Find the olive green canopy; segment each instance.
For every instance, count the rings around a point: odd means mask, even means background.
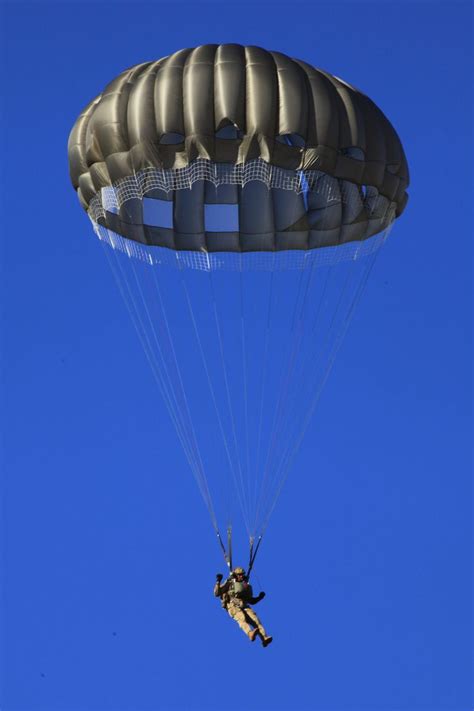
[[[407,201],[408,169],[402,145],[390,122],[368,97],[343,81],[302,61],[257,47],[226,44],[184,49],[157,61],[140,64],[121,73],[81,113],[70,135],[68,150],[71,179],[83,207],[90,212],[94,201],[104,188],[122,185],[122,200],[138,196],[130,189],[131,181],[141,182],[140,198],[147,196],[169,200],[169,194],[154,193],[144,179],[153,170],[176,173],[196,163],[221,166],[265,165],[304,176],[326,175],[342,184],[359,185],[365,199],[368,187],[392,206],[391,219],[402,212]],[[201,242],[187,237],[192,233],[206,233],[201,223],[174,230],[169,239],[163,231],[134,229],[144,221],[135,213],[115,215],[105,213],[94,212],[94,221],[129,238],[151,244],[181,248],[214,248],[202,237]],[[365,238],[386,227],[385,218],[363,232],[352,229],[345,237],[338,233],[318,241],[295,242],[295,248],[318,246]],[[269,223],[244,232],[259,234],[310,231],[316,227],[300,215],[281,227]],[[240,203],[240,194],[221,198],[224,203]],[[196,199],[183,207],[183,216],[193,211]],[[175,243],[180,233],[185,233],[184,246]],[[236,241],[228,249],[242,249],[242,241]],[[293,248],[286,238],[282,248]],[[351,216],[351,222],[360,221],[360,217]],[[258,194],[252,202],[261,203]],[[209,172],[200,177],[209,180]],[[321,213],[320,203],[313,205]]]

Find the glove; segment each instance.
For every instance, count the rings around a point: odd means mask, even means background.
[[[263,591],[259,593],[258,598],[260,600],[262,600],[265,596],[265,591],[264,593]]]
[[[223,577],[223,575],[219,573],[219,574],[216,575],[216,580],[219,584],[222,581]]]

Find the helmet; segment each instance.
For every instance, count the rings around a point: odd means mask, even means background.
[[[233,571],[233,575],[235,576],[240,575],[245,575],[245,570],[241,567],[236,567]]]

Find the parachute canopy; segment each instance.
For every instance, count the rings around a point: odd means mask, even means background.
[[[364,239],[384,229],[405,208],[408,171],[402,145],[390,122],[367,96],[336,77],[277,52],[233,45],[206,45],[183,50],[158,61],[140,64],[120,74],[80,115],[69,138],[70,176],[81,202],[95,223],[136,242],[179,250],[220,251],[265,251],[316,248]],[[204,205],[227,205],[225,230],[215,218],[217,211]]]
[[[250,541],[250,568],[287,474],[291,468],[351,318],[365,288],[377,252],[395,218],[401,214],[407,201],[408,169],[402,145],[390,122],[368,97],[340,79],[280,53],[232,44],[203,46],[183,50],[158,61],[140,64],[120,74],[81,113],[71,133],[68,147],[71,180],[101,242],[222,546],[219,530],[233,520],[235,500]]]

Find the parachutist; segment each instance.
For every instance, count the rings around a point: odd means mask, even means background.
[[[216,575],[216,582],[214,588],[214,595],[221,598],[222,607],[227,610],[228,614],[233,618],[248,637],[253,642],[259,634],[264,647],[268,646],[272,641],[273,638],[267,634],[262,624],[254,610],[249,606],[255,604],[262,600],[265,596],[264,591],[260,592],[258,596],[254,597],[252,588],[248,581],[247,577],[243,568],[237,567],[233,571],[227,580],[221,585],[222,577],[221,573]]]

